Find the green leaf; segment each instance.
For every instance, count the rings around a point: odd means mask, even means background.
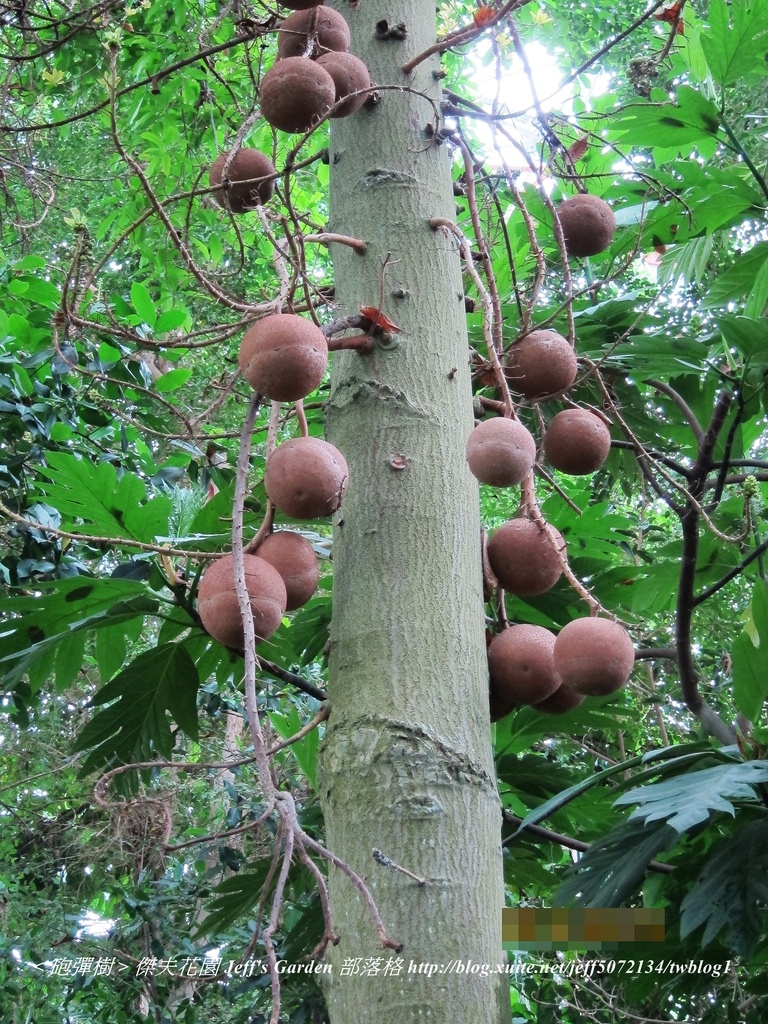
[[[289,624],[283,623],[276,633],[260,648],[260,652],[269,659],[281,663],[296,662],[305,667],[320,655],[328,640],[331,617],[331,597],[315,597],[312,601],[297,612],[292,618]]]
[[[750,607],[750,617],[746,628],[736,639],[732,648],[734,699],[737,707],[751,723],[759,721],[764,702],[768,697],[768,597],[768,585],[762,580],[756,580]]]
[[[721,87],[732,85],[742,78],[756,74],[765,75],[768,71],[764,58],[768,45],[768,7],[763,0],[731,0],[730,5],[723,0],[711,0],[708,17],[710,31],[702,33],[701,43],[712,77]]]
[[[35,390],[30,377],[26,370],[19,363],[12,367],[12,372],[15,379],[17,391],[23,396],[28,397],[32,395]]]
[[[721,332],[727,344],[738,349],[747,360],[756,357],[765,359],[768,355],[768,320],[728,314],[721,314],[718,319]]]
[[[103,681],[110,680],[125,662],[128,640],[137,641],[140,634],[143,623],[143,616],[115,622],[99,629],[96,634],[96,643],[95,647],[96,659],[100,674]]]
[[[648,864],[661,852],[671,849],[679,840],[677,832],[667,824],[650,825],[630,820],[611,831],[608,835],[592,842],[577,864],[552,896],[552,906],[574,904],[584,907],[618,907],[636,893],[644,879]]]
[[[753,284],[749,294],[747,303],[744,311],[747,317],[761,317],[768,302],[768,260],[760,268],[755,276]],[[768,351],[764,354],[768,355]]]
[[[166,393],[173,391],[184,385],[192,374],[192,370],[187,368],[176,368],[164,374],[155,381],[154,387],[157,392]]]
[[[653,821],[667,819],[669,825],[681,833],[708,819],[711,812],[720,811],[735,815],[735,809],[731,801],[735,799],[754,801],[756,797],[753,787],[768,780],[768,761],[754,761],[726,764],[700,771],[688,773],[657,784],[633,790],[620,796],[615,802],[616,807],[635,803],[644,805],[632,812],[629,820]]]
[[[26,271],[31,271],[45,268],[46,262],[42,257],[33,255],[28,255],[13,263],[14,270],[21,272]]]
[[[587,701],[566,714],[554,716],[537,710],[533,707],[523,707],[497,725],[497,750],[504,754],[516,754],[530,750],[533,744],[554,732],[582,734],[592,730],[610,734],[619,730],[625,718],[631,718],[631,712],[613,702],[609,702],[604,706],[596,701]]]
[[[95,695],[91,703],[96,706],[109,705],[94,716],[77,737],[75,749],[79,751],[91,750],[83,766],[84,773],[103,768],[109,764],[125,764],[160,757],[170,759],[173,751],[173,737],[166,711],[190,737],[197,738],[198,723],[196,705],[196,695],[199,682],[196,666],[182,645],[170,643],[149,650],[140,655]]]
[[[748,251],[738,256],[733,264],[715,278],[714,282],[705,295],[702,303],[705,308],[716,308],[744,299],[750,292],[754,285],[756,276],[768,261],[768,242],[760,242]]]
[[[43,645],[35,651],[35,657],[27,659],[17,667],[17,674],[8,673],[4,678],[13,683],[20,679],[25,672],[28,678],[31,693],[35,694],[48,682],[53,674],[58,642],[67,638],[66,633],[54,641],[55,642]]]
[[[270,870],[271,860],[267,858],[257,862],[254,868],[246,872],[241,872],[220,884],[214,891],[217,897],[207,908],[209,912],[201,923],[194,937],[205,935],[211,936],[221,932],[246,915],[259,903]]]
[[[49,434],[49,438],[53,441],[59,442],[67,440],[71,438],[74,432],[72,427],[65,423],[61,422],[56,422],[51,427]]]
[[[31,328],[27,319],[15,313],[11,313],[8,318],[8,325],[11,332],[18,341],[25,345],[29,345],[31,341]]]
[[[155,326],[157,319],[157,315],[154,303],[146,286],[138,282],[134,282],[131,287],[131,301],[134,309],[144,323],[151,327]]]
[[[86,632],[82,630],[78,630],[56,645],[55,678],[57,690],[61,691],[67,688],[75,679],[83,666]]]
[[[617,112],[611,119],[610,134],[625,144],[629,143],[644,147],[656,147],[671,151],[670,159],[678,152],[689,153],[696,142],[717,136],[720,122],[718,109],[698,91],[688,86],[680,86],[677,91],[677,103],[634,103]]]
[[[597,785],[617,775],[625,773],[629,769],[658,762],[662,763],[680,761],[689,764],[691,757],[709,757],[713,753],[709,746],[697,745],[676,745],[653,750],[592,774],[544,803],[526,816],[519,826],[517,832],[522,832],[529,824],[536,824],[544,820],[578,796]],[[634,802],[625,800],[631,794],[625,794],[622,802]]]
[[[167,533],[168,520],[172,506],[169,498],[164,495],[155,496],[151,501],[146,501],[146,485],[137,475],[124,471],[118,480],[117,471],[110,462],[104,461],[95,466],[69,453],[51,451],[48,455],[48,467],[39,470],[50,481],[39,481],[38,486],[50,503],[70,521],[67,528],[72,532],[94,533],[107,539],[131,538],[144,542],[152,542]]]
[[[154,334],[159,335],[175,329],[179,327],[186,322],[189,316],[186,310],[180,309],[171,309],[162,313],[154,326]]]
[[[629,761],[613,766],[591,775],[563,791],[539,806],[525,817],[518,827],[516,834],[522,832],[530,825],[537,824],[551,816],[555,812],[586,791],[633,766],[640,764],[640,758],[634,758]]]
[[[0,676],[7,685],[15,685],[28,673],[33,692],[46,682],[59,647],[70,642],[72,634],[110,627],[124,621],[137,620],[140,627],[145,615],[156,612],[159,604],[143,584],[107,578],[101,579],[81,576],[39,584],[35,597],[6,597],[3,602],[6,619],[0,639]],[[66,670],[62,659],[61,673],[71,672],[71,664]]]
[[[688,892],[681,904],[680,934],[683,939],[702,925],[706,925],[701,941],[703,948],[714,940],[724,928],[728,928],[728,944],[739,956],[750,957],[764,929],[765,906],[768,902],[768,821],[761,819],[751,821],[734,835],[714,847],[698,884]]]
[[[657,277],[659,284],[672,288],[681,279],[688,284],[697,284],[706,278],[709,272],[709,263],[715,244],[715,236],[711,234],[689,240],[689,242],[674,246],[663,256]]]
[[[318,728],[314,728],[300,740],[290,745],[287,749],[292,752],[306,776],[313,790],[317,792],[317,755],[320,737]],[[270,712],[269,716],[271,723],[282,739],[287,739],[300,731],[304,724],[299,717],[297,709],[293,705],[287,713]]]

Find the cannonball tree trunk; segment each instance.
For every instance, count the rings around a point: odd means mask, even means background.
[[[389,934],[402,944],[402,970],[392,976],[340,973],[345,961],[378,958],[379,967],[397,954],[381,948],[369,911],[347,877],[330,868],[333,921],[341,940],[329,953],[334,973],[325,986],[332,1024],[426,1021],[457,1024],[499,1024],[509,1018],[504,975],[459,972],[455,964],[495,965],[500,961],[503,890],[500,847],[500,806],[495,786],[489,724],[483,610],[478,489],[466,466],[464,448],[473,423],[461,261],[454,238],[430,228],[432,218],[455,219],[449,149],[436,138],[440,91],[437,57],[427,60],[409,77],[400,67],[435,41],[434,0],[366,0],[354,9],[341,7],[352,29],[352,51],[365,61],[380,92],[378,105],[331,125],[331,231],[366,240],[365,255],[335,243],[332,247],[338,316],[357,313],[361,305],[379,307],[401,328],[395,348],[377,348],[370,354],[336,352],[328,414],[328,438],[343,451],[350,468],[350,488],[335,522],[333,619],[331,631],[329,688],[332,710],[322,754],[322,795],[329,847],[367,880]],[[424,880],[424,884],[375,858],[373,851]],[[415,973],[410,964],[437,965],[443,973]]]

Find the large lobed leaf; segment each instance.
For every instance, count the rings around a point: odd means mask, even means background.
[[[685,744],[665,747],[657,749],[616,764],[590,775],[564,790],[531,811],[519,825],[517,832],[523,832],[529,825],[537,824],[550,816],[586,791],[626,772],[630,769],[644,765],[654,764],[653,772],[657,773],[667,768],[673,770],[675,765],[687,764],[703,758],[709,758],[714,753],[708,745],[696,744]]]
[[[764,59],[768,44],[768,5],[762,0],[712,0],[709,9],[708,19],[710,27],[709,33],[702,33],[701,44],[708,65],[714,79],[720,86],[732,85],[743,77],[768,74],[768,67]]]
[[[83,638],[87,631],[110,630],[114,638],[118,632],[134,631],[131,624],[142,624],[145,615],[158,611],[159,601],[144,583],[115,578],[94,578],[81,576],[37,584],[38,591],[34,596],[12,597],[4,601],[3,609],[6,617],[0,637],[0,677],[7,686],[14,686],[27,676],[33,693],[45,682],[48,672],[54,668],[58,688],[63,689],[70,683],[82,665]],[[99,657],[100,669],[105,663],[114,664],[114,659]]]
[[[761,819],[750,822],[735,834],[715,847],[698,883],[682,900],[680,929],[682,939],[703,924],[702,947],[712,941],[724,928],[728,928],[728,944],[738,954],[746,957],[751,955],[763,931],[765,912],[768,901],[768,821]]]
[[[614,805],[642,804],[631,815],[629,820],[655,821],[664,820],[680,834],[709,818],[711,812],[720,811],[736,816],[732,800],[756,800],[754,787],[768,780],[768,761],[756,761],[728,763],[678,776],[653,785],[633,790],[620,796]]]
[[[649,863],[660,853],[673,847],[679,841],[676,831],[667,824],[652,825],[629,820],[604,837],[592,843],[569,875],[552,895],[552,905],[556,906],[575,902],[581,907],[618,907],[636,892],[643,880]]]
[[[47,455],[48,466],[39,470],[48,480],[38,482],[38,487],[45,495],[47,501],[59,510],[68,523],[67,529],[71,532],[95,534],[110,539],[132,539],[144,542],[154,542],[157,537],[166,535],[172,504],[168,496],[160,495],[148,500],[144,482],[135,473],[123,472],[119,479],[116,469],[110,462],[104,461],[95,466],[69,453],[51,452]]]
[[[141,654],[95,695],[91,703],[96,706],[110,705],[97,713],[80,734],[76,742],[76,750],[91,750],[83,765],[83,771],[87,772],[118,764],[128,764],[138,761],[171,757],[174,743],[168,712],[177,724],[192,738],[198,738],[198,724],[196,698],[199,681],[196,665],[183,646],[175,643],[166,643]]]

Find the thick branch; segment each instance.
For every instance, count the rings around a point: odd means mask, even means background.
[[[678,661],[677,649],[670,647],[665,648],[651,648],[639,649],[635,651],[635,661],[650,660],[665,660]]]
[[[333,243],[345,245],[352,248],[361,255],[365,254],[367,246],[366,241],[335,233],[325,232],[313,235],[308,234],[304,236],[304,242],[314,242],[320,244],[329,245]]]
[[[288,670],[284,669],[270,661],[260,656],[257,656],[258,663],[262,670],[291,685],[320,701],[326,701],[328,698],[326,692],[304,678]]]
[[[691,627],[692,615],[695,604],[694,591],[699,538],[700,507],[699,500],[704,490],[705,481],[712,464],[712,452],[732,402],[732,394],[723,390],[718,397],[712,417],[699,446],[699,453],[690,476],[689,497],[680,516],[682,531],[683,547],[675,616],[675,639],[683,698],[690,711],[699,719],[704,727],[725,745],[736,743],[736,734],[705,703],[698,687],[699,677],[693,661]]]

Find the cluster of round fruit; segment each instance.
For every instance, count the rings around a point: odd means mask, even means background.
[[[297,401],[309,395],[322,381],[328,362],[328,347],[324,334],[314,323],[294,314],[275,314],[260,319],[244,334],[239,355],[239,364],[244,377],[257,393],[275,402]],[[335,446],[319,438],[304,436],[285,441],[268,456],[265,473],[265,488],[268,496],[278,510],[295,519],[313,519],[329,515],[338,509],[347,487],[348,469],[345,459]]]
[[[348,52],[351,40],[349,27],[341,14],[312,0],[288,0],[284,5],[295,9],[294,13],[281,22],[278,32],[278,58],[260,82],[261,114],[272,126],[287,133],[303,133],[323,119],[334,106],[331,118],[346,117],[358,111],[369,97],[372,84],[367,67],[360,59]],[[232,159],[228,153],[221,154],[210,168],[209,179],[216,201],[235,214],[245,213],[268,201],[272,197],[277,172],[270,160],[257,149],[240,149]]]
[[[315,593],[319,579],[318,560],[311,543],[297,532],[282,530],[269,535],[258,548],[258,554],[244,554],[246,588],[252,613],[256,643],[266,640],[277,630],[286,611],[294,610],[305,604]],[[203,626],[210,635],[225,646],[242,651],[244,646],[244,630],[236,591],[234,559],[229,553],[216,560],[203,573],[198,592],[198,610]]]
[[[261,113],[274,128],[291,133],[304,133],[333,110],[331,117],[345,117],[359,110],[369,95],[371,82],[366,64],[348,52],[351,39],[349,28],[342,15],[311,0],[288,0],[285,5],[295,9],[278,27],[278,59],[262,79],[260,90]],[[243,375],[257,393],[272,401],[291,402],[303,399],[321,383],[327,367],[329,347],[321,330],[312,322],[292,314],[277,314],[260,319],[244,334],[238,361]],[[267,495],[277,509],[293,519],[308,520],[332,514],[339,507],[348,482],[348,465],[337,448],[322,439],[304,436],[285,441],[268,456],[264,479]],[[304,605],[316,590],[319,574],[315,552],[302,535],[285,530],[269,535],[254,554],[245,554],[245,575],[257,643],[266,639],[277,629],[284,613]],[[220,155],[208,171],[217,202],[235,214],[246,213],[271,199],[276,171],[270,160],[256,149],[240,149],[234,156]],[[243,648],[243,628],[236,591],[233,557],[226,554],[204,572],[198,594],[199,613],[205,629],[225,646]]]
[[[527,400],[536,402],[563,394],[574,385],[578,370],[576,352],[567,339],[554,330],[538,329],[527,334],[512,345],[506,358],[504,372],[511,389]],[[492,486],[515,486],[531,473],[535,459],[536,445],[531,433],[517,420],[496,418],[482,422],[474,429],[467,446],[467,458],[472,472],[479,480]],[[555,469],[573,475],[591,474],[603,464],[610,450],[610,432],[603,420],[588,409],[570,408],[556,414],[546,428],[543,443],[544,454]],[[616,228],[615,218],[609,205],[600,198],[589,195],[577,195],[561,203],[557,211],[568,255],[593,255],[604,250],[610,243]]]
[[[629,679],[634,663],[634,648],[629,635],[619,624],[604,618],[590,617],[572,620],[557,635],[539,625],[518,624],[507,627],[492,640],[488,650],[490,685],[491,719],[495,722],[520,705],[532,705],[538,710],[554,714],[564,713],[579,705],[586,696],[607,695],[621,688]]]
[[[634,661],[633,643],[624,629],[609,619],[593,617],[571,621],[557,636],[541,626],[518,624],[506,628],[493,639],[488,651],[492,721],[500,719],[519,704],[531,704],[544,711],[560,714],[578,705],[588,694],[609,694],[627,683]],[[523,514],[499,527],[487,546],[488,567],[502,589],[520,597],[539,596],[555,586],[566,566],[566,547],[562,535],[538,515],[532,519]],[[535,330],[516,342],[509,351],[503,371],[512,389],[533,403],[563,393],[574,384],[578,371],[576,353],[566,338],[552,330]],[[532,474],[537,452],[535,437],[517,418],[497,417],[478,423],[467,442],[466,456],[471,473],[480,481],[494,487],[516,486]],[[569,408],[557,413],[545,429],[542,449],[551,466],[573,476],[595,472],[610,454],[610,429],[598,415],[587,409]],[[604,250],[610,244],[617,223],[608,204],[593,195],[579,195],[560,204],[557,211],[568,255],[589,256]]]
[[[328,362],[328,346],[322,331],[310,321],[293,314],[276,314],[259,319],[244,335],[238,360],[244,377],[259,395],[276,402],[297,401],[310,394],[322,381]],[[268,456],[265,473],[265,491],[276,508],[293,519],[308,520],[330,515],[338,509],[348,483],[348,469],[344,457],[333,445],[319,438],[303,436],[284,441]],[[246,555],[246,580],[257,642],[267,639],[278,628],[283,614],[302,606],[315,592],[319,576],[317,561],[312,545],[299,534],[285,530],[269,535],[258,548],[258,555]],[[205,629],[224,645],[243,649],[243,628],[236,592],[232,555],[223,556],[203,573],[198,595],[199,613]]]
[[[368,69],[360,59],[348,52],[351,40],[349,27],[341,14],[312,0],[289,0],[284,5],[297,9],[280,24],[278,32],[278,58],[262,79],[260,87],[260,103],[262,116],[276,129],[289,133],[304,133],[328,115],[329,111],[336,105],[330,116],[336,118],[349,116],[359,110],[370,94],[371,81]]]

